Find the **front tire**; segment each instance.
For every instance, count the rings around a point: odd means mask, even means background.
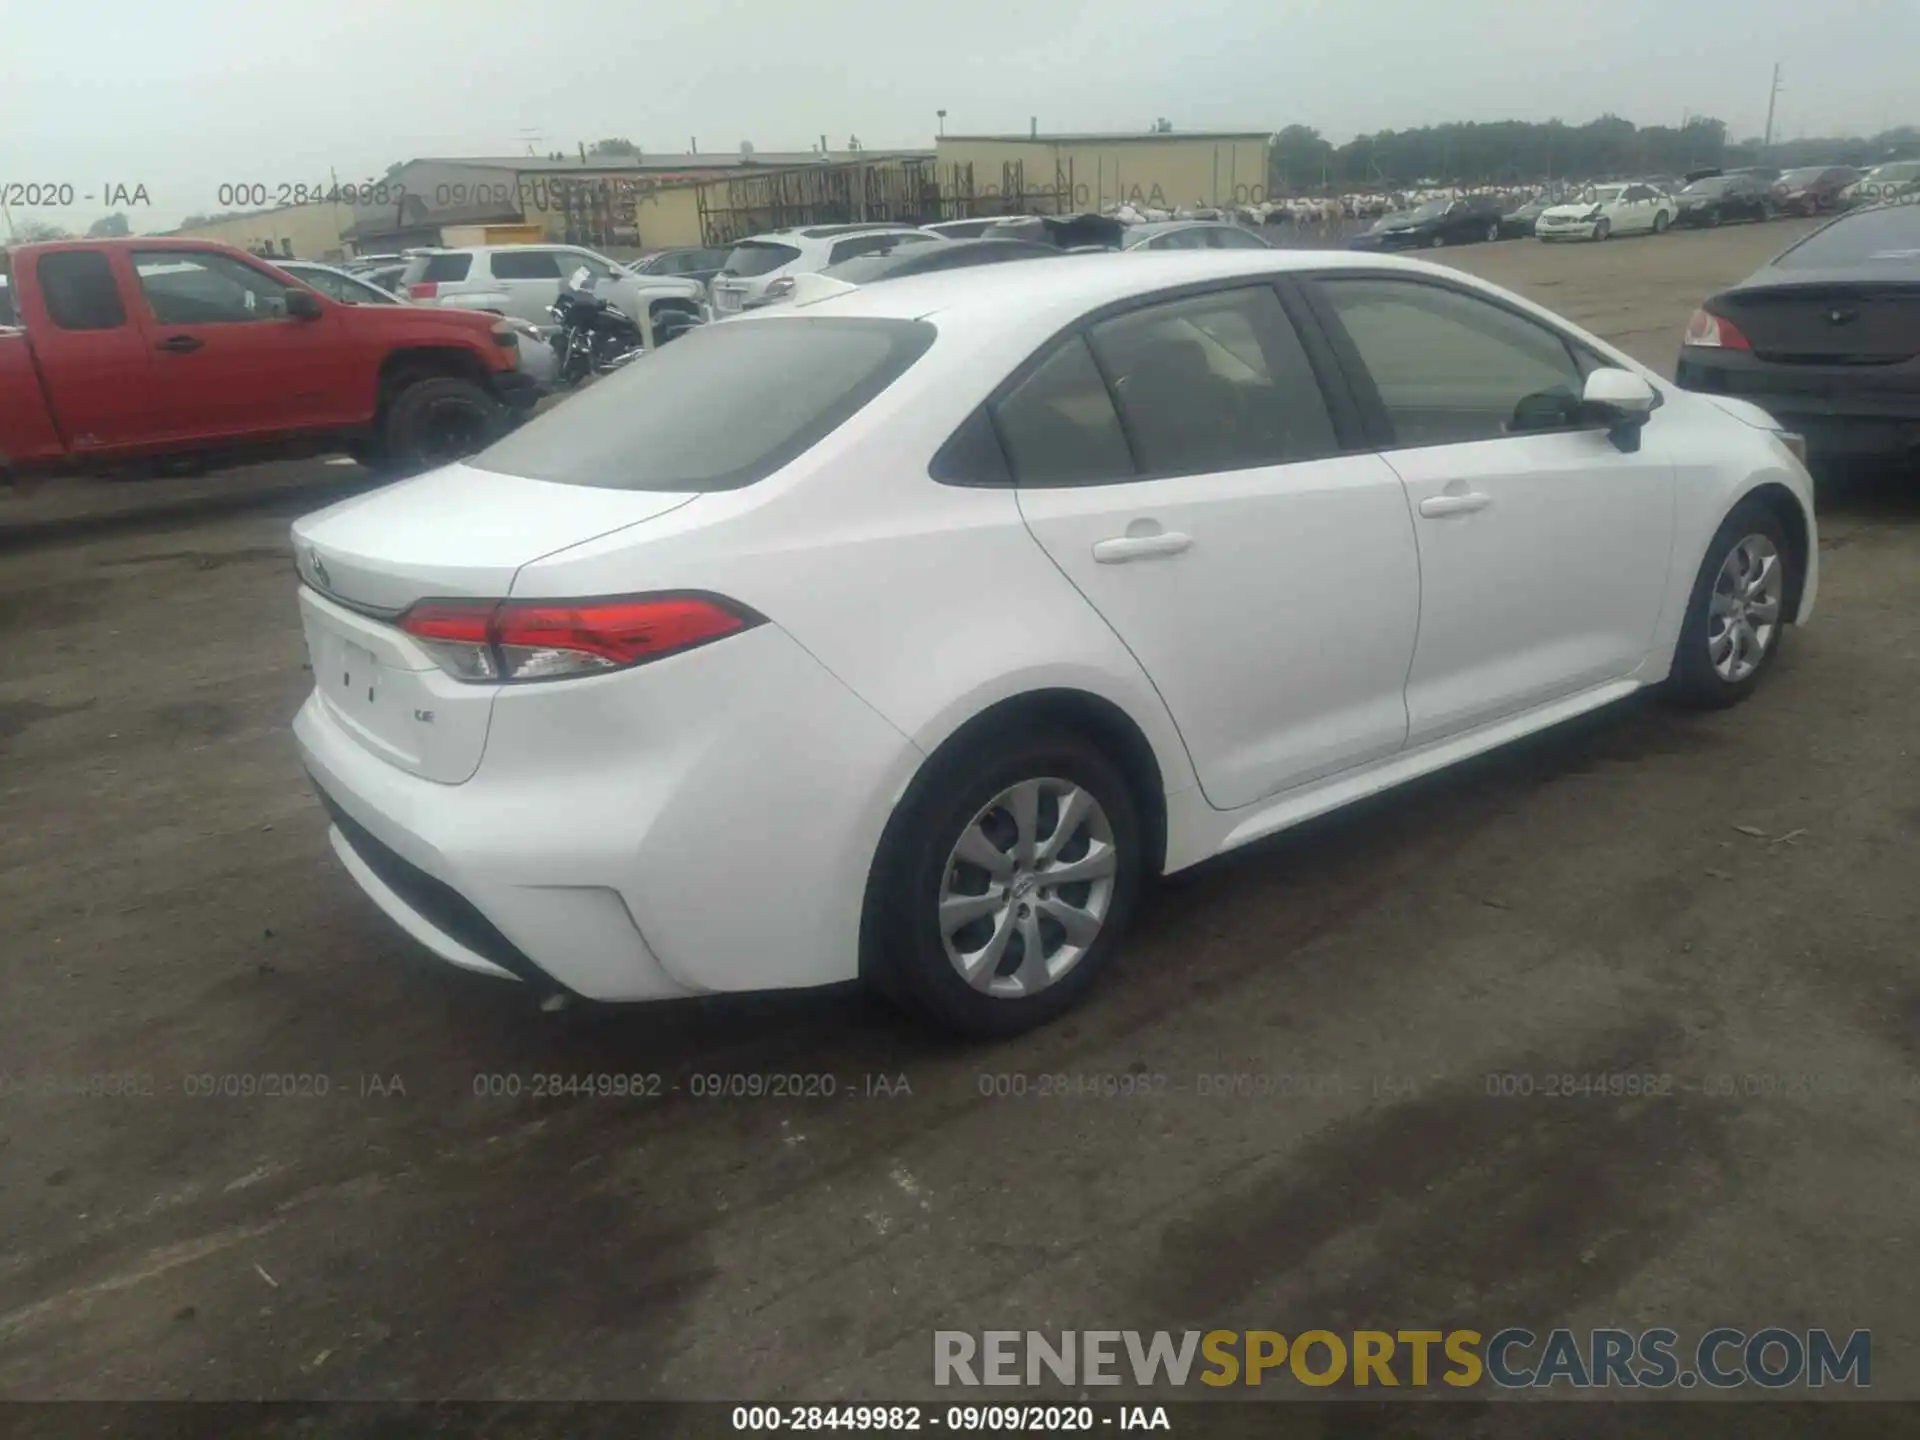
[[[427,376],[407,383],[390,400],[381,430],[379,449],[387,468],[399,475],[411,475],[454,462],[489,445],[506,430],[503,407],[482,385],[461,376]]]
[[[1049,1022],[1078,1002],[1117,953],[1143,879],[1143,829],[1129,783],[1100,750],[1072,731],[996,726],[936,757],[905,798],[886,830],[869,886],[861,973],[888,998],[940,1029],[969,1036],[1010,1036]]]
[[[1652,230],[1655,235],[1663,234],[1669,228],[1671,221],[1668,213],[1663,210],[1657,212],[1654,220]]]
[[[1610,237],[1611,233],[1610,220],[1603,218],[1596,223],[1594,234],[1595,242],[1606,242]]]
[[[1428,241],[1428,248],[1443,248],[1446,244],[1446,237],[1441,233],[1437,232],[1432,235]]]
[[[1736,507],[1716,532],[1700,568],[1681,627],[1671,672],[1664,686],[1665,699],[1688,709],[1722,709],[1747,699],[1779,651],[1788,619],[1787,599],[1796,589],[1787,537],[1779,517],[1766,505],[1750,499]]]

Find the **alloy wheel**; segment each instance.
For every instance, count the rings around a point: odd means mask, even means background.
[[[1777,548],[1768,536],[1754,532],[1737,542],[1728,553],[1716,577],[1709,601],[1707,640],[1709,658],[1718,677],[1732,685],[1741,682],[1757,670],[1778,636],[1783,600],[1783,570]]]
[[[1056,983],[1082,959],[1100,934],[1113,902],[1118,859],[1112,823],[1090,790],[1066,779],[1043,777],[1024,780],[1007,787],[980,808],[961,832],[944,868],[938,903],[938,929],[949,962],[972,989],[999,998],[1025,998]]]

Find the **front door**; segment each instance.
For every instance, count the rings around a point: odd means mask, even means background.
[[[132,260],[147,311],[140,319],[148,343],[158,435],[167,440],[222,443],[349,424],[363,407],[365,384],[356,382],[353,347],[339,307],[322,298],[320,318],[294,318],[287,313],[288,282],[265,269],[220,252],[179,249],[134,250]]]
[[[1127,645],[1166,702],[1184,738],[1206,799],[1221,810],[1244,806],[1317,777],[1398,752],[1407,734],[1403,688],[1418,623],[1419,585],[1413,530],[1400,480],[1376,454],[1344,453],[1320,385],[1272,287],[1243,284],[1181,299],[1151,302],[1065,339],[1028,378],[994,407],[1028,527],[1053,560]]]
[[[1404,480],[1418,541],[1421,587],[1419,638],[1407,684],[1410,746],[1418,746],[1633,673],[1650,649],[1670,562],[1675,471],[1660,453],[1657,414],[1638,453],[1622,453],[1603,431],[1578,426],[1577,405],[1586,372],[1606,361],[1521,312],[1441,282],[1407,277],[1325,275],[1313,282],[1321,314],[1347,352],[1361,403],[1376,419],[1385,459]]]

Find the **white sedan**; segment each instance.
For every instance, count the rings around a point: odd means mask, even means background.
[[[1576,201],[1552,206],[1543,211],[1536,222],[1535,235],[1542,240],[1575,239],[1605,240],[1616,234],[1645,233],[1664,233],[1676,219],[1677,203],[1671,195],[1646,184],[1620,184],[1590,187]]]
[[[1812,487],[1793,438],[1749,403],[1690,394],[1546,310],[1451,269],[1376,255],[1250,250],[1085,256],[908,278],[697,330],[466,461],[302,518],[293,531],[315,688],[294,724],[342,865],[392,920],[449,963],[556,994],[624,1001],[866,980],[906,1008],[963,1033],[1008,1034],[1059,1015],[1113,961],[1144,883],[1652,686],[1701,708],[1745,700],[1815,601],[1818,550]]]

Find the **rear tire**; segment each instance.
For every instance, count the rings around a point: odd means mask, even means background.
[[[1671,223],[1668,213],[1663,210],[1657,212],[1653,224],[1653,233],[1657,235],[1665,233]]]
[[[1444,234],[1437,232],[1430,237],[1428,244],[1429,248],[1441,248],[1445,246],[1446,240]]]
[[[1670,674],[1662,688],[1663,699],[1683,709],[1724,709],[1748,699],[1779,652],[1790,617],[1786,601],[1798,590],[1785,530],[1775,511],[1759,501],[1747,500],[1734,509],[1713,536],[1699,570],[1682,623]]]
[[[1121,943],[1142,881],[1144,845],[1137,803],[1125,778],[1100,750],[1074,732],[1046,726],[994,726],[938,755],[909,790],[887,828],[870,878],[863,935],[861,975],[888,999],[927,1023],[960,1035],[992,1037],[1013,1035],[1047,1023],[1077,1003],[1109,964]],[[1061,865],[1101,871],[1095,878],[1048,884]],[[956,907],[979,912],[956,925],[941,918]],[[1031,865],[1017,859],[1022,838],[1036,853]],[[1024,828],[1018,815],[1026,793],[1033,795]],[[975,955],[973,982],[962,972]]]
[[[398,476],[410,475],[451,463],[484,448],[506,431],[505,411],[482,385],[459,376],[433,375],[404,382],[388,403],[381,427],[378,447],[384,469]]]
[[[1498,223],[1493,223],[1488,226],[1485,238],[1489,243],[1499,241],[1502,237],[1501,228]]]

